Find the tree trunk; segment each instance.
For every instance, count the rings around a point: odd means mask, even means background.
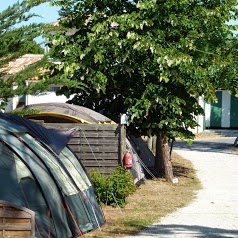
[[[155,166],[155,169],[158,175],[161,176],[165,177],[166,180],[172,182],[173,182],[173,171],[171,162],[170,157],[168,142],[167,138],[160,135],[157,135],[156,146]]]

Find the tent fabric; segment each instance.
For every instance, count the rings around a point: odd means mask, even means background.
[[[139,152],[140,156],[140,157],[145,165],[147,167],[151,169],[154,168],[155,164],[155,157],[152,152],[148,147],[148,146],[144,140],[140,137],[136,137],[132,135],[131,134],[129,139],[134,148],[136,148],[138,154]]]
[[[44,103],[40,104],[33,104],[25,106],[23,109],[31,109],[38,110],[40,114],[29,115],[26,117],[31,118],[33,117],[31,116],[38,117],[42,114],[47,113],[48,117],[53,116],[69,117],[76,122],[87,123],[102,123],[100,124],[107,123],[114,123],[112,120],[101,114],[88,108],[82,106],[65,103]]]
[[[131,171],[134,179],[134,183],[138,185],[139,185],[145,181],[145,175],[143,169],[141,165],[140,158],[135,150],[132,145],[129,139],[127,137],[126,142],[126,150],[132,153],[132,166]]]
[[[16,116],[0,114],[0,199],[9,202],[18,206],[25,207],[35,212],[36,225],[36,237],[65,238],[76,238],[77,236],[98,228],[105,223],[105,219],[99,205],[96,200],[94,189],[80,161],[67,146],[58,154],[49,148],[44,137],[38,137],[38,134],[26,126],[27,122],[32,123],[27,119],[22,120]],[[45,128],[47,136],[50,132]],[[82,180],[79,183],[76,179]],[[33,126],[33,129],[38,128]]]
[[[1,113],[0,115],[0,119],[3,119],[9,121],[14,122],[18,125],[23,129],[19,132],[25,131],[26,133],[26,131],[30,132],[33,136],[39,139],[48,145],[52,150],[58,154],[61,152],[61,151],[67,144],[73,136],[77,131],[79,129],[75,128],[67,131],[58,130],[53,128],[48,129],[30,120],[28,120],[22,117],[17,116],[13,114],[5,114]]]
[[[43,103],[41,104],[33,104],[25,106],[24,109],[29,109],[40,110],[39,114],[26,115],[27,119],[28,118],[39,120],[43,120],[45,122],[52,122],[57,123],[62,122],[59,117],[67,117],[68,121],[67,122],[95,124],[102,123],[115,123],[110,119],[99,113],[87,108],[81,106],[64,103]],[[140,158],[133,148],[132,142],[129,136],[126,141],[127,146],[127,150],[133,151],[133,160],[132,173],[134,178],[134,182],[139,184],[141,182],[145,180],[145,175],[140,162]],[[55,117],[54,118],[53,122],[51,117]]]

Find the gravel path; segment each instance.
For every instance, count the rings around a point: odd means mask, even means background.
[[[162,219],[160,223],[154,225],[144,230],[137,235],[133,236],[139,238],[149,238],[153,237],[164,238],[221,238],[225,237],[234,238],[238,238],[238,155],[233,154],[232,142],[233,144],[235,138],[225,138],[221,139],[195,141],[191,147],[182,142],[177,142],[174,148],[176,152],[185,158],[191,160],[197,172],[198,178],[201,180],[203,188],[198,192],[197,197],[193,202],[186,207],[180,209]]]

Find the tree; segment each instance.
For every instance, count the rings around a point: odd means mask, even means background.
[[[12,59],[16,58],[23,54],[28,53],[43,53],[43,50],[34,40],[36,37],[42,35],[43,31],[42,24],[34,24],[36,23],[26,24],[32,17],[38,16],[29,12],[32,8],[46,1],[44,0],[39,0],[41,1],[34,0],[30,2],[25,0],[20,3],[16,3],[8,7],[7,9],[0,13],[0,40],[1,44],[0,57],[0,66],[6,63]]]
[[[0,41],[1,45],[0,52],[0,67],[7,65],[11,60],[15,59],[24,54],[30,53],[37,54],[43,54],[44,50],[37,42],[36,44],[35,38],[42,35],[47,28],[50,28],[45,24],[28,23],[32,18],[39,16],[33,13],[29,13],[31,9],[43,3],[48,2],[47,0],[24,0],[11,5],[7,9],[0,13]],[[4,70],[0,70],[0,87],[1,109],[4,108],[9,98],[14,96],[23,94],[27,89],[25,85],[25,81],[27,78],[22,77],[22,71],[21,73],[21,77],[16,77],[16,75],[5,80],[2,78],[5,74]],[[36,67],[32,67],[32,74],[37,75],[37,71]],[[13,84],[18,85],[17,91],[13,86]]]
[[[157,145],[156,168],[158,175],[163,174],[168,181],[174,179],[168,151],[168,140],[178,138],[191,138],[195,135],[189,130],[197,125],[195,117],[204,112],[197,101],[200,96],[204,96],[207,101],[215,99],[215,91],[220,88],[227,89],[236,92],[237,88],[236,71],[237,40],[232,31],[236,28],[226,22],[237,19],[236,0],[219,1],[193,0],[170,1],[158,0],[117,0],[113,1],[101,0],[65,0],[56,2],[61,6],[61,17],[60,24],[68,29],[76,29],[75,33],[69,36],[64,32],[54,35],[50,41],[51,57],[60,60],[60,64],[52,65],[55,77],[74,82],[73,86],[67,85],[62,91],[65,95],[76,94],[72,102],[90,107],[96,110],[104,110],[104,114],[114,119],[119,117],[120,113],[131,112],[129,131],[136,135],[157,135]],[[80,87],[75,87],[77,82]]]

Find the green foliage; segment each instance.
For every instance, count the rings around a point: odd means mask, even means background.
[[[61,32],[50,37],[50,54],[53,59],[61,60],[59,64],[52,66],[54,72],[57,77],[83,84],[83,88],[75,88],[69,85],[63,88],[61,93],[75,96],[70,102],[88,107],[104,114],[115,121],[119,121],[120,114],[130,112],[131,116],[128,129],[134,135],[157,135],[164,139],[187,138],[193,138],[191,130],[197,126],[197,116],[205,113],[197,100],[202,96],[208,102],[216,98],[215,93],[217,89],[226,89],[238,95],[238,82],[237,78],[238,66],[238,40],[233,31],[238,27],[227,23],[231,21],[235,22],[238,18],[237,0],[216,1],[200,0],[170,0],[166,1],[152,0],[116,0],[112,1],[104,0],[59,0],[56,5],[61,6],[61,15],[60,26],[75,30],[71,35]]]
[[[40,112],[39,110],[31,109],[17,109],[15,110],[8,113],[10,113],[20,116],[25,117],[23,116],[30,115],[39,114]]]
[[[93,169],[89,171],[89,175],[92,181],[94,187],[96,191],[97,199],[99,203],[103,203],[106,204],[108,191],[108,187],[107,180],[106,176],[100,173],[99,170],[95,169]]]
[[[0,65],[6,64],[11,60],[20,56],[27,53],[43,53],[43,49],[33,40],[39,36],[43,34],[44,24],[34,24],[36,23],[26,24],[31,18],[38,16],[35,14],[29,13],[32,8],[42,3],[47,2],[47,0],[34,0],[30,2],[26,0],[21,1],[21,3],[17,2],[0,13],[0,40],[1,44],[0,55]]]
[[[0,108],[4,109],[7,104],[9,98],[11,98],[17,95],[22,95],[31,94],[31,95],[37,92],[46,90],[47,89],[49,84],[45,81],[41,81],[38,83],[28,84],[30,85],[26,86],[26,80],[37,77],[39,78],[41,77],[41,73],[39,69],[40,68],[44,65],[47,59],[43,57],[43,59],[36,63],[36,64],[28,66],[23,70],[11,76],[5,78],[7,79],[0,80],[0,95],[1,101]],[[1,74],[0,77],[1,79]]]
[[[40,45],[36,43],[35,38],[43,35],[45,31],[49,31],[53,28],[50,25],[38,23],[29,23],[29,20],[32,20],[33,17],[39,17],[39,16],[31,12],[32,8],[49,1],[49,0],[24,0],[16,3],[10,6],[5,10],[0,13],[0,40],[1,44],[0,53],[0,66],[6,67],[9,62],[25,54],[44,54],[44,49]],[[9,98],[11,98],[17,95],[23,95],[27,93],[33,93],[40,90],[43,91],[50,84],[45,82],[33,87],[32,84],[30,88],[26,88],[26,80],[30,78],[39,76],[39,71],[37,70],[43,66],[43,60],[36,65],[29,67],[18,74],[11,77],[5,76],[5,73],[2,69],[0,72],[0,99],[1,101],[0,108],[4,109],[7,104]]]
[[[91,178],[93,184],[96,190],[97,198],[99,203],[102,203],[107,205],[124,207],[126,203],[126,198],[136,190],[136,186],[133,182],[132,176],[131,172],[125,169],[124,167],[118,166],[116,170],[113,171],[110,175],[106,176],[102,174],[96,169],[94,169],[90,170],[89,174]]]
[[[223,1],[207,1],[203,0],[181,1],[122,0],[108,1],[85,0],[81,1],[72,0],[57,1],[57,5],[61,7],[61,17],[60,25],[69,29],[77,29],[70,37],[63,32],[51,37],[50,45],[52,58],[60,59],[61,63],[53,66],[55,74],[69,80],[76,80],[86,86],[80,89],[67,86],[62,89],[61,93],[68,95],[73,94],[77,95],[70,101],[75,104],[79,104],[101,112],[118,122],[120,114],[129,111],[132,115],[129,128],[134,134],[141,135],[161,134],[169,138],[182,137],[192,137],[190,129],[197,126],[196,116],[204,113],[198,102],[198,97],[204,96],[207,101],[215,99],[215,90],[222,88],[237,92],[237,39],[232,32],[236,27],[227,24],[228,21],[237,19],[237,1],[233,0]]]

